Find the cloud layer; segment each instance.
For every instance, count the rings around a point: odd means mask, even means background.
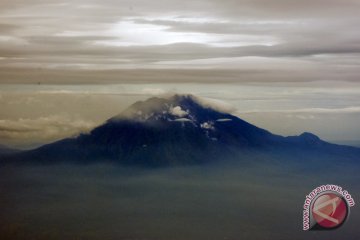
[[[94,122],[77,119],[72,119],[68,117],[59,115],[57,116],[42,117],[35,119],[19,119],[15,121],[13,120],[0,120],[0,139],[8,144],[15,145],[23,145],[30,147],[34,146],[40,143],[50,142],[74,135],[82,132],[86,132],[96,126]]]
[[[24,1],[4,1],[0,4],[0,54],[1,82],[15,81],[20,82],[95,82],[172,81],[160,77],[174,74],[174,81],[182,81],[181,77],[184,70],[184,81],[229,81],[233,82],[250,81],[260,82],[273,81],[293,81],[334,80],[357,81],[359,74],[360,35],[357,30],[360,20],[357,10],[360,6],[360,2],[353,0],[309,1],[225,0],[198,0],[185,3],[178,0],[155,2],[140,0],[132,1],[98,0],[86,1],[80,0],[57,3],[47,0]],[[232,69],[233,71],[223,71],[212,77],[212,72],[201,70],[215,69]],[[112,71],[116,69],[140,69],[153,69],[154,70],[132,71]],[[170,70],[181,68],[181,74]],[[146,78],[154,72],[157,78]]]

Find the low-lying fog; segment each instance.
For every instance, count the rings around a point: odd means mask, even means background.
[[[56,165],[52,166],[0,167],[0,239],[52,239],[87,239],[117,240],[128,239],[180,240],[259,239],[355,239],[360,239],[360,232],[358,226],[360,222],[360,208],[356,205],[351,208],[350,219],[339,229],[333,231],[303,232],[302,227],[302,208],[306,194],[319,185],[330,183],[340,185],[351,193],[355,201],[360,201],[360,182],[355,169],[344,168],[335,172],[323,171],[319,169],[319,174],[301,172],[283,168],[266,166],[222,166],[216,165],[152,169],[138,169],[107,165]]]

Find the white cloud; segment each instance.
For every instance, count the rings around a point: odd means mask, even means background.
[[[189,114],[187,113],[189,112],[184,111],[180,106],[175,106],[177,107],[170,108],[170,113],[175,116],[179,117],[183,117]]]
[[[187,118],[179,118],[172,121],[183,122],[191,122],[193,121]]]
[[[112,28],[107,32],[105,34],[116,37],[120,37],[118,39],[106,40],[95,41],[96,44],[99,44],[111,46],[132,46],[157,45],[161,45],[177,43],[205,43],[213,41],[217,41],[222,40],[216,35],[210,35],[205,33],[187,32],[177,32],[167,31],[171,28],[166,26],[148,23],[137,23],[130,20],[126,20],[113,24]]]
[[[290,114],[286,115],[286,117],[291,118],[297,118],[303,120],[312,120],[316,118],[314,115],[304,114]]]
[[[209,98],[203,97],[195,97],[195,99],[197,102],[205,107],[208,107],[221,112],[230,113],[235,111],[235,107],[227,102],[216,99]]]
[[[215,121],[219,122],[223,122],[232,121],[232,119],[224,118],[222,119],[218,119]]]
[[[210,130],[214,130],[215,129],[212,122],[203,122],[205,123],[201,123],[200,126],[201,128]]]
[[[142,93],[152,95],[162,95],[166,93],[167,92],[160,88],[144,88],[142,91]]]
[[[354,106],[350,107],[338,108],[310,108],[290,109],[286,109],[282,110],[278,109],[270,110],[259,110],[241,111],[237,111],[235,112],[241,114],[262,113],[303,113],[324,114],[343,114],[360,113],[360,107]],[[297,115],[300,116],[302,115]]]
[[[302,112],[307,113],[344,113],[359,113],[360,111],[360,107],[347,107],[343,108],[310,108],[298,109],[293,112],[297,112],[302,113]]]
[[[82,132],[86,132],[90,130],[97,125],[94,122],[80,119],[74,119],[70,117],[59,115],[54,115],[52,116],[41,117],[34,119],[27,119],[21,118],[17,120],[0,120],[0,141],[15,146],[19,145],[28,144],[29,140],[33,143],[43,144],[64,138],[73,136]]]

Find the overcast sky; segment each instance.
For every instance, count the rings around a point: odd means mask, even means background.
[[[0,143],[18,147],[38,145],[87,130],[116,114],[134,101],[165,92],[190,92],[201,96],[219,99],[231,104],[238,110],[234,114],[279,134],[292,135],[309,129],[327,140],[360,140],[360,86],[359,82],[360,70],[360,0],[314,0],[310,1],[288,0],[196,0],[192,1],[176,0],[157,1],[141,0],[122,1],[108,0],[83,0],[62,1],[40,0],[0,0]]]

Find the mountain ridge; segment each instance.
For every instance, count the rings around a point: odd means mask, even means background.
[[[235,157],[241,159],[249,153],[259,152],[264,153],[288,154],[295,153],[304,155],[329,154],[342,155],[354,159],[360,152],[358,148],[327,143],[314,134],[305,132],[298,136],[291,136],[285,137],[273,134],[266,130],[255,126],[235,116],[205,104],[198,98],[192,95],[175,95],[169,98],[160,98],[156,97],[143,101],[136,102],[120,114],[116,115],[86,134],[82,134],[75,138],[68,138],[42,146],[36,149],[15,154],[4,161],[11,162],[35,162],[45,164],[69,161],[79,163],[106,162],[113,162],[128,165],[155,166],[166,166],[196,164],[206,163]]]

